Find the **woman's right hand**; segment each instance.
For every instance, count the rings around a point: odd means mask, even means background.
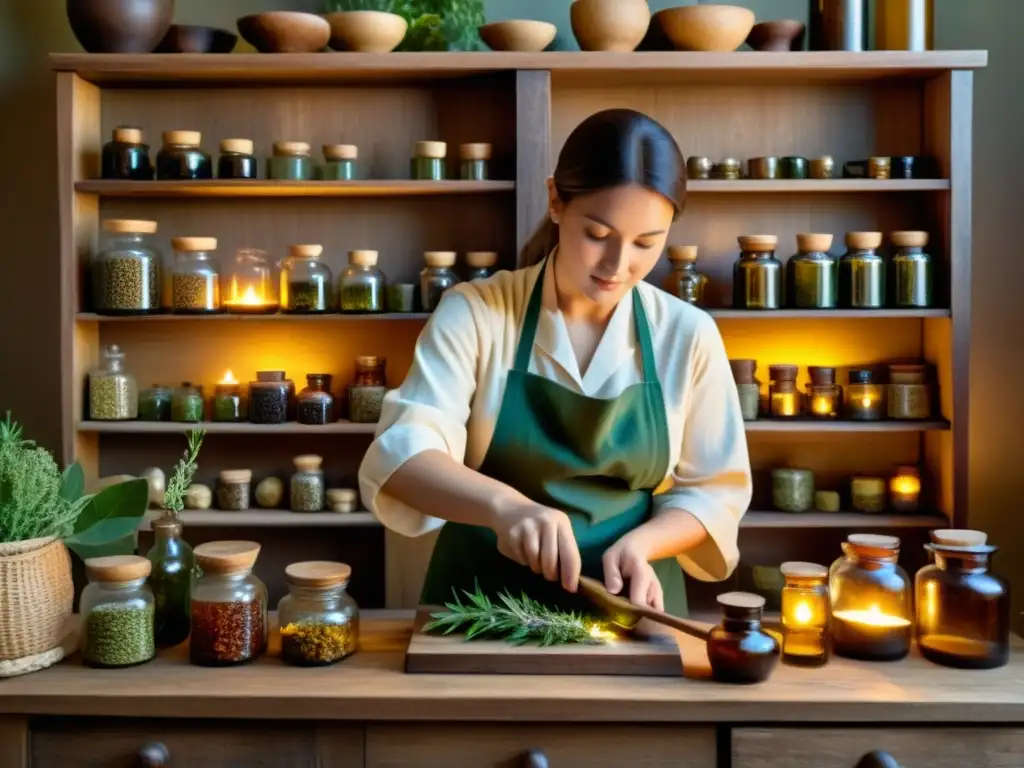
[[[501,554],[532,569],[534,573],[541,574],[550,581],[560,582],[567,591],[576,593],[581,569],[581,558],[569,518],[564,512],[525,500],[505,505],[495,513],[491,526],[497,535],[498,549]]]

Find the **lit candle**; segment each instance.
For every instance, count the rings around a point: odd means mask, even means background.
[[[231,312],[240,313],[259,314],[273,312],[277,310],[277,302],[272,298],[273,290],[271,284],[269,271],[261,271],[251,272],[247,270],[239,274],[233,274],[225,292],[224,307]]]
[[[827,662],[829,649],[828,636],[829,597],[827,584],[828,570],[823,566],[814,563],[796,562],[785,562],[780,569],[785,579],[785,584],[781,593],[781,612],[783,635],[782,649],[784,662],[801,666],[819,666]]]
[[[918,510],[921,487],[921,481],[919,472],[916,467],[899,467],[889,482],[890,503],[894,511],[905,512],[914,512]]]
[[[832,414],[832,399],[825,395],[815,395],[812,400],[812,410],[815,415],[822,416],[827,416]]]
[[[213,420],[217,422],[241,422],[245,416],[244,404],[242,394],[242,386],[234,377],[232,371],[228,370],[223,377],[217,384],[215,388],[213,407]]]
[[[218,385],[235,385],[239,383],[235,378],[231,370],[228,370],[221,381],[218,382]]]
[[[912,622],[906,617],[885,613],[875,604],[866,609],[852,609],[840,610],[833,613],[832,631],[836,653],[847,657],[871,660],[897,660],[907,655],[910,647]]]
[[[884,402],[882,385],[874,383],[871,371],[867,370],[850,370],[849,379],[844,398],[847,418],[854,420],[866,421],[881,420],[884,416]]]

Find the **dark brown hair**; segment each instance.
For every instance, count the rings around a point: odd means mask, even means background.
[[[655,120],[644,114],[629,109],[610,109],[593,114],[573,130],[562,148],[553,177],[555,187],[562,202],[567,204],[575,197],[622,185],[639,184],[663,196],[672,203],[678,217],[685,204],[686,171],[684,158],[670,132]],[[547,216],[521,252],[519,262],[520,268],[536,264],[549,254],[559,241],[558,227]]]

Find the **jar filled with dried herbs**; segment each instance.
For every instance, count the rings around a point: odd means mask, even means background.
[[[340,308],[343,313],[377,313],[385,311],[385,298],[386,278],[383,272],[377,267],[378,259],[378,252],[373,250],[353,250],[348,253],[349,264],[340,277]]]
[[[209,155],[201,149],[202,132],[187,130],[174,130],[163,132],[163,146],[157,156],[157,169],[156,174],[158,180],[186,180],[209,179],[213,177],[212,161]]]
[[[283,424],[290,420],[294,411],[295,389],[294,382],[286,378],[284,371],[259,371],[257,375],[257,380],[250,383],[249,420],[255,424]]]
[[[223,379],[216,384],[213,402],[213,422],[241,422],[246,418],[243,385],[235,379],[232,373],[228,371]]]
[[[498,256],[497,252],[491,251],[471,251],[466,253],[466,261],[468,268],[466,279],[469,281],[479,279],[486,279],[494,274]]]
[[[191,423],[202,421],[204,417],[205,403],[202,386],[193,385],[189,382],[185,382],[172,393],[171,410],[172,421],[176,422]]]
[[[297,396],[297,421],[302,424],[313,425],[321,425],[332,423],[336,420],[334,409],[334,398],[330,392],[333,378],[330,374],[307,374],[307,386]]]
[[[155,421],[166,422],[171,421],[171,410],[173,390],[169,387],[158,385],[152,387],[139,392],[137,418],[141,421]]]
[[[248,469],[230,469],[220,471],[217,492],[217,500],[219,509],[227,511],[244,511],[250,509],[252,471]]]
[[[355,377],[348,390],[349,417],[352,422],[361,423],[375,423],[379,421],[384,398],[388,390],[386,379],[386,358],[373,356],[361,356],[356,358],[356,368]]]
[[[292,563],[284,570],[289,593],[278,602],[278,609],[283,661],[300,666],[326,666],[342,660],[356,651],[358,643],[359,623],[359,608],[347,591],[352,569],[345,563],[319,561]]]
[[[174,512],[169,511],[152,523],[154,544],[146,556],[153,566],[148,581],[155,599],[155,641],[158,648],[172,647],[182,642],[190,635],[190,592],[194,558],[192,548],[182,537],[183,523]]]
[[[103,179],[144,180],[153,180],[154,172],[150,158],[150,147],[144,143],[143,132],[138,127],[119,126],[113,130],[112,140],[102,147],[102,169],[101,174]]]
[[[92,262],[93,308],[96,313],[108,315],[129,315],[159,313],[161,309],[161,284],[164,258],[151,240],[158,227],[156,221],[114,219],[103,220],[102,228],[107,235],[100,251]]]
[[[814,475],[812,471],[801,469],[780,468],[771,470],[773,505],[782,512],[799,513],[806,512],[812,508],[815,497]]]
[[[294,245],[289,248],[289,253],[281,263],[280,278],[280,304],[282,312],[298,314],[315,314],[328,312],[332,309],[333,277],[330,267],[320,260],[323,253],[323,245]]]
[[[290,489],[290,509],[294,512],[320,512],[324,510],[325,500],[325,482],[323,472],[321,468],[323,459],[317,455],[300,455],[293,458],[296,471],[291,478]]]
[[[902,420],[923,420],[930,418],[932,411],[932,403],[931,390],[927,382],[927,371],[925,366],[920,364],[889,365],[889,380],[887,396],[888,418]]]
[[[220,141],[220,156],[218,160],[218,178],[227,179],[258,179],[258,161],[254,154],[254,141],[247,139],[230,138]]]
[[[425,312],[432,312],[437,306],[444,292],[460,282],[452,269],[456,261],[456,253],[445,251],[430,251],[424,253],[425,267],[420,274],[421,304]]]
[[[124,370],[125,355],[116,344],[103,347],[101,364],[89,373],[89,418],[93,420],[132,420],[138,417],[138,391],[135,378]]]
[[[85,563],[89,583],[83,591],[80,604],[81,624],[81,650],[83,661],[90,666],[109,668],[134,666],[151,660],[155,654],[154,625],[154,596],[145,582],[152,569],[149,559],[133,555],[122,555],[87,559]]]
[[[260,548],[260,544],[249,541],[219,541],[202,544],[195,548],[194,555],[200,574],[193,582],[191,600],[191,617],[190,662],[202,666],[229,666],[252,661],[265,651],[267,642],[267,590],[262,581],[252,573]]]
[[[176,237],[171,240],[175,254],[175,263],[172,278],[172,308],[175,313],[188,314],[202,314],[222,312],[220,289],[220,265],[215,253],[218,239],[209,237]]]
[[[484,181],[490,179],[489,165],[492,154],[492,145],[488,143],[467,143],[460,145],[460,179],[471,181]]]
[[[334,145],[324,145],[322,148],[325,159],[325,164],[323,168],[323,179],[334,181],[350,181],[358,178],[357,164],[358,154],[358,146],[349,144],[338,144]]]
[[[447,143],[438,141],[417,141],[414,147],[414,152],[411,162],[411,178],[415,180],[440,181],[446,179],[446,165]]]

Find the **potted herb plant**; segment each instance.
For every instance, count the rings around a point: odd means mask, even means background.
[[[409,26],[404,39],[396,49],[400,51],[472,51],[485,49],[477,31],[485,23],[484,0],[327,0],[327,10],[334,12],[345,11],[375,10],[397,14],[405,18]]]

